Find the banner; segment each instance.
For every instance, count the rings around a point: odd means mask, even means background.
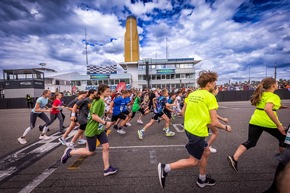
[[[90,77],[90,79],[96,79],[100,80],[105,79],[109,79],[110,77],[110,75],[108,74],[91,74]]]
[[[175,69],[156,69],[156,73],[159,74],[175,74]]]

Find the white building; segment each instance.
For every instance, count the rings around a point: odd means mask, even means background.
[[[188,87],[195,86],[195,70],[194,65],[200,62],[202,60],[194,60],[194,58],[174,58],[170,59],[143,59],[136,62],[125,62],[119,63],[127,73],[132,75],[132,87],[139,88],[147,88],[149,85],[149,88],[169,88],[170,90],[173,88]],[[146,65],[148,68],[148,77],[146,74]]]

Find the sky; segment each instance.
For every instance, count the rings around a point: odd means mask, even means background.
[[[290,79],[290,0],[234,0],[228,1],[220,0],[114,0],[0,0],[0,77],[3,77],[2,69],[29,68],[38,68],[40,63],[46,63],[46,68],[54,69],[59,72],[70,72],[75,71],[82,74],[86,74],[86,56],[85,47],[87,41],[88,61],[89,65],[110,65],[124,62],[124,39],[126,19],[129,15],[134,15],[137,19],[138,30],[140,43],[140,58],[152,58],[165,59],[168,50],[167,58],[192,58],[203,61],[195,66],[197,72],[204,70],[211,70],[218,73],[220,83],[229,81],[260,80],[267,76],[274,76],[274,67],[277,67],[277,79]],[[121,66],[118,73],[122,73]]]

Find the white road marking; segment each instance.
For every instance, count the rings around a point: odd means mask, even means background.
[[[42,174],[38,176],[30,183],[19,192],[20,193],[29,193],[31,192],[40,184],[48,177],[58,168],[56,167],[54,168],[49,168],[45,170]]]
[[[182,128],[184,128],[182,124],[173,124],[173,126],[177,132],[184,132],[184,129]],[[177,127],[181,127],[182,129],[181,130]]]
[[[151,150],[150,152],[149,150],[150,158],[150,163],[153,164],[157,163],[156,152],[155,150]]]
[[[185,145],[185,144],[183,145],[153,145],[149,146],[151,145],[147,146],[118,146],[114,147],[110,146],[110,149],[134,149],[149,148],[166,148],[170,147],[168,148],[173,147],[184,147]],[[95,149],[102,149],[102,147],[98,147]]]

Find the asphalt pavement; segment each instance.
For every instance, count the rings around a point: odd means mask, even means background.
[[[0,110],[0,147],[0,192],[6,193],[23,192],[65,192],[119,192],[123,193],[134,192],[161,192],[184,193],[195,192],[260,193],[269,187],[273,179],[275,170],[278,163],[274,157],[278,150],[278,141],[267,133],[263,133],[256,147],[249,150],[240,158],[238,166],[240,171],[236,172],[229,167],[226,157],[233,154],[236,148],[247,139],[249,119],[254,110],[248,100],[244,102],[221,102],[218,112],[221,116],[229,118],[233,131],[229,133],[219,130],[219,136],[212,146],[217,149],[217,153],[211,154],[208,163],[207,173],[216,180],[216,186],[201,188],[196,185],[198,174],[198,167],[172,171],[167,176],[165,190],[160,187],[158,179],[157,166],[158,162],[169,163],[189,156],[184,146],[187,142],[182,125],[182,117],[177,117],[169,128],[177,133],[174,137],[166,137],[162,130],[164,122],[156,123],[146,131],[143,141],[138,139],[137,130],[142,128],[142,125],[136,123],[136,117],[131,122],[132,126],[125,128],[126,134],[122,136],[113,129],[109,132],[110,154],[110,164],[120,170],[114,175],[103,177],[102,149],[98,147],[94,156],[90,157],[74,156],[70,158],[66,164],[60,164],[60,158],[66,148],[58,142],[58,120],[50,126],[50,133],[51,139],[48,141],[38,140],[39,132],[37,128],[31,131],[27,137],[28,143],[24,145],[19,144],[17,140],[28,126],[30,109],[10,109]],[[290,109],[278,110],[280,120],[286,127],[290,122]],[[69,112],[65,110],[66,118],[64,125],[69,125]],[[144,124],[150,121],[151,113],[143,118]],[[290,100],[285,100],[282,104],[290,106]],[[38,118],[36,125],[43,123]],[[83,144],[77,147],[85,147]]]

